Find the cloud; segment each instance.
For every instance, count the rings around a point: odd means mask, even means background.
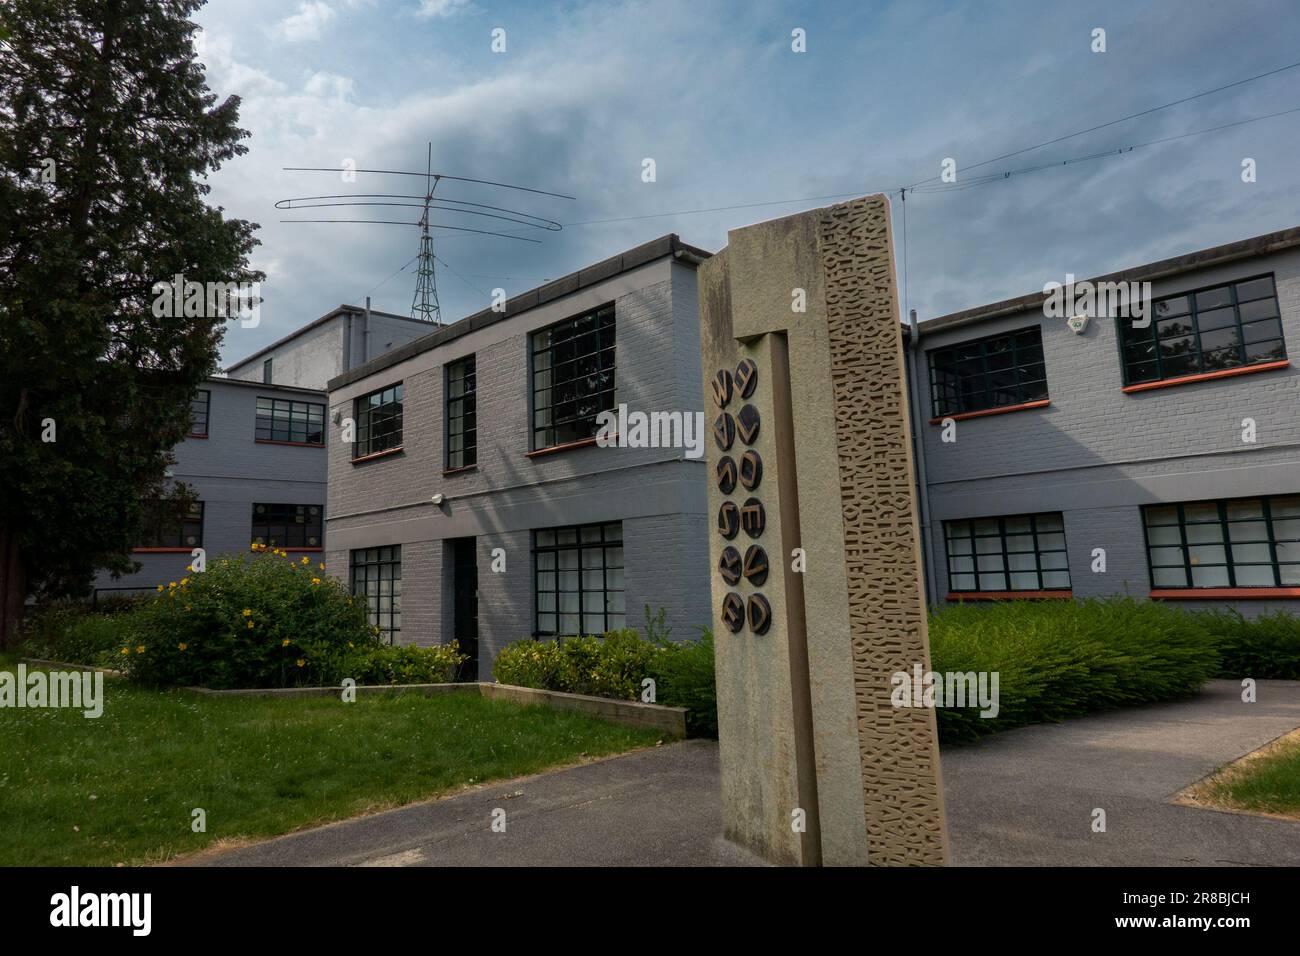
[[[304,0],[299,4],[296,12],[274,24],[271,28],[272,35],[285,42],[294,43],[318,39],[324,27],[335,18],[335,10],[322,0]]]
[[[471,0],[420,0],[416,15],[426,18],[447,18],[452,17],[468,9]]]

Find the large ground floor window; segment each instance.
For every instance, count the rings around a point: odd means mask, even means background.
[[[272,547],[291,548],[318,548],[322,546],[323,507],[319,505],[253,503],[251,542]]]
[[[1300,587],[1300,495],[1294,495],[1144,506],[1143,513],[1152,588]]]
[[[378,627],[382,635],[392,644],[401,630],[401,545],[392,545],[351,551],[351,588],[354,595],[365,599],[371,625]]]
[[[533,531],[537,635],[600,634],[625,627],[624,581],[624,561],[621,523],[616,522]]]
[[[951,521],[944,522],[950,592],[991,592],[1067,590],[1071,588],[1062,514],[1057,512]]]

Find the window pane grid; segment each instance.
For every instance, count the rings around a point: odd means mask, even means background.
[[[533,420],[533,446],[538,449],[593,437],[597,432],[596,415],[615,407],[615,338],[614,305],[609,305],[536,332],[531,336]]]
[[[402,441],[403,397],[403,382],[358,398],[355,402],[356,439],[354,445],[354,457],[361,457],[400,446]]]
[[[625,627],[624,566],[621,523],[609,523],[534,531],[533,545],[536,601],[536,636],[600,634]]]
[[[470,356],[448,366],[447,431],[447,467],[451,469],[476,465],[476,379],[475,356]]]
[[[252,518],[252,542],[272,547],[299,548],[319,548],[322,543],[323,506],[317,505],[254,503]]]
[[[189,548],[202,546],[203,534],[204,502],[192,502],[187,510],[178,510],[174,502],[160,500],[149,500],[142,502],[144,515],[143,523],[144,533],[140,548]]]
[[[1286,514],[1297,498],[1277,496],[1251,499],[1231,499],[1142,508],[1152,588],[1235,588],[1292,586],[1300,580],[1300,524]],[[1178,530],[1178,546],[1169,545],[1167,531],[1176,526]],[[1284,516],[1275,514],[1280,507]]]
[[[950,592],[1033,591],[1069,590],[1070,584],[1062,517],[1059,512],[944,522]]]
[[[395,545],[356,550],[351,551],[351,587],[353,596],[364,599],[370,624],[379,628],[380,634],[387,637],[388,643],[393,643],[401,628],[401,546]]]
[[[1152,302],[1152,320],[1148,328],[1135,329],[1131,321],[1119,320],[1125,385],[1214,371],[1283,359],[1286,355],[1272,274],[1168,297]]]
[[[325,405],[282,399],[259,397],[256,403],[256,422],[255,437],[260,440],[319,445],[324,444],[324,429]]]
[[[937,417],[1021,404],[1046,398],[1048,394],[1040,327],[1034,326],[1016,332],[1004,333],[928,352],[933,414]]]

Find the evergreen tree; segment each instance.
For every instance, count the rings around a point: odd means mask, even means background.
[[[13,643],[26,598],[87,593],[96,568],[125,572],[136,567],[129,556],[145,518],[141,500],[164,497],[170,449],[189,432],[189,400],[214,370],[226,318],[211,309],[199,315],[154,315],[155,285],[179,274],[192,281],[243,282],[262,278],[247,265],[257,226],[208,205],[206,175],[245,151],[236,96],[217,103],[196,57],[192,16],[203,0],[0,0],[0,648]]]

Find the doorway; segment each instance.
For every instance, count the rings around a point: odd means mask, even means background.
[[[478,680],[478,587],[476,551],[476,538],[452,538],[453,620],[453,637],[459,642],[460,652],[468,657],[461,665],[457,677],[458,681],[473,682]]]

